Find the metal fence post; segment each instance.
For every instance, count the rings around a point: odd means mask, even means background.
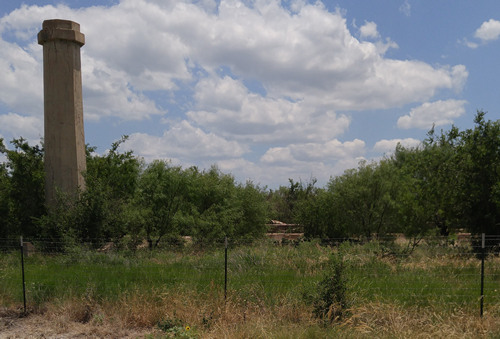
[[[26,288],[25,279],[24,260],[24,249],[23,238],[21,235],[20,240],[20,246],[21,256],[22,276],[22,282],[23,294],[23,298],[24,314],[26,314]]]
[[[227,298],[227,287],[228,273],[227,269],[228,263],[228,240],[226,235],[225,240],[225,271],[224,290],[224,298],[225,302]]]
[[[482,233],[482,246],[481,265],[481,288],[480,307],[480,316],[483,317],[484,299],[484,272],[485,252],[485,233]]]

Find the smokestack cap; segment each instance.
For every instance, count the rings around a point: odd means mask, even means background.
[[[55,19],[51,20],[45,20],[42,25],[42,30],[38,34],[38,43],[42,45],[46,42],[57,40],[64,40],[74,42],[81,46],[85,45],[85,35],[80,32],[80,26],[78,23],[68,20]]]

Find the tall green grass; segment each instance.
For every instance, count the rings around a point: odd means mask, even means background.
[[[280,246],[264,240],[256,244],[233,246],[228,249],[228,298],[236,302],[261,304],[271,306],[287,301],[309,303],[333,253],[341,253],[345,263],[349,296],[357,306],[370,302],[390,303],[406,307],[431,307],[451,312],[459,308],[472,311],[479,306],[480,263],[469,249],[438,245],[422,245],[412,253],[407,253],[404,246],[374,242],[361,245],[345,243],[337,247],[320,246],[318,242],[302,242],[297,245]],[[74,298],[84,298],[89,295],[98,302],[116,301],[122,297],[139,291],[143,294],[154,296],[174,290],[194,291],[218,298],[224,298],[224,248],[220,246],[205,250],[195,248],[149,251],[100,253],[81,249],[77,249],[67,254],[35,254],[25,258],[25,271],[28,305],[39,307],[46,303]],[[19,253],[2,253],[0,257],[0,302],[4,307],[22,303],[21,267]],[[486,264],[485,305],[499,308],[500,262],[497,257],[489,257]]]

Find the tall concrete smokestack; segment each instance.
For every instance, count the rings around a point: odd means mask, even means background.
[[[41,30],[38,35],[38,43],[43,46],[44,102],[44,119],[45,185],[46,202],[48,206],[52,205],[55,201],[57,191],[72,194],[79,188],[83,189],[85,185],[82,173],[86,168],[81,71],[80,49],[85,43],[85,37],[80,31],[80,24],[70,21],[57,19],[44,21]]]

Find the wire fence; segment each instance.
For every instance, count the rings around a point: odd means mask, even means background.
[[[151,250],[142,244],[125,247],[98,238],[75,246],[61,240],[35,239],[0,239],[0,305],[22,305],[25,311],[56,299],[79,297],[91,294],[96,299],[112,299],[133,291],[192,290],[226,299],[269,302],[283,296],[304,300],[314,294],[318,284],[326,275],[331,274],[329,267],[333,254],[341,259],[347,279],[347,289],[355,302],[362,303],[374,301],[440,309],[464,309],[482,315],[485,310],[500,310],[500,258],[498,254],[499,236],[486,236],[482,239],[467,235],[453,238],[430,237],[423,239],[415,246],[405,237],[395,237],[366,240],[354,239],[286,240],[248,241],[225,239],[201,246],[187,237],[182,243],[177,243]]]

